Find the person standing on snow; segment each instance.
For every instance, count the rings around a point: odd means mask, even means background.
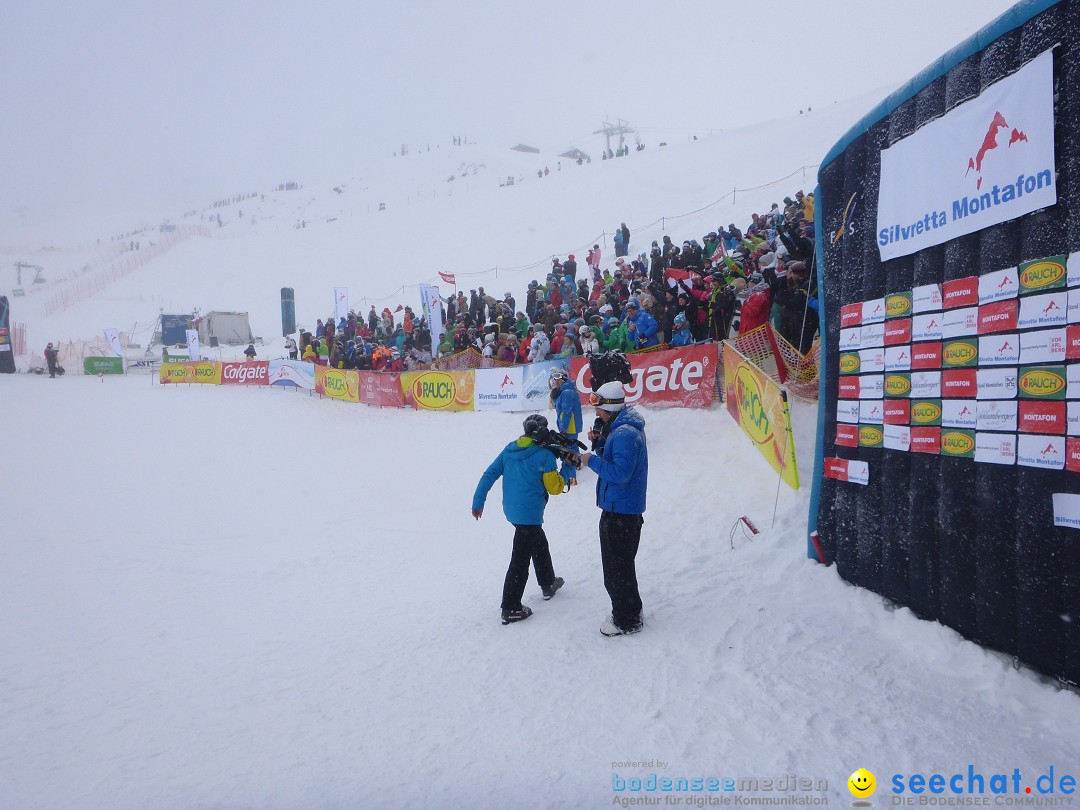
[[[542,526],[544,512],[549,496],[562,493],[566,488],[566,482],[556,470],[556,458],[552,452],[536,444],[536,439],[548,427],[547,418],[533,413],[523,421],[523,436],[506,446],[481,477],[473,496],[471,514],[478,521],[482,516],[487,495],[497,479],[503,478],[502,504],[505,517],[515,528],[512,554],[505,578],[501,606],[501,620],[504,625],[524,620],[532,616],[532,610],[520,602],[528,580],[530,560],[545,600],[551,599],[564,583],[563,578],[555,576],[547,539]]]
[[[589,437],[596,445],[596,451],[582,453],[582,464],[597,474],[597,504],[601,511],[599,534],[605,586],[611,600],[612,613],[601,625],[601,634],[611,636],[636,633],[642,629],[642,602],[639,593],[635,563],[646,504],[648,472],[648,456],[643,417],[631,406],[626,406],[624,385],[617,380],[602,384],[589,399],[597,407],[596,414],[608,430],[606,437],[590,430]]]
[[[549,375],[550,400],[556,411],[556,430],[576,441],[582,428],[582,413],[580,399],[574,381],[570,380],[567,371],[560,366],[552,369]],[[571,485],[576,485],[576,471],[573,466],[564,462],[561,473]]]
[[[47,364],[50,378],[55,378],[58,370],[58,349],[54,347],[53,343],[49,342],[44,352],[45,357]]]

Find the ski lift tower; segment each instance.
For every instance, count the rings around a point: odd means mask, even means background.
[[[34,279],[36,284],[44,268],[43,267],[26,263],[20,260],[15,263],[15,267],[17,271],[17,283],[19,287],[22,287],[22,273],[23,269],[38,271],[37,272]]]
[[[618,135],[619,139],[619,149],[621,150],[624,144],[625,139],[625,135],[634,133],[634,129],[630,126],[626,120],[618,118],[615,124],[610,123],[605,117],[603,124],[603,128],[594,132],[593,134],[604,134],[606,142],[606,150],[610,151],[611,136]]]

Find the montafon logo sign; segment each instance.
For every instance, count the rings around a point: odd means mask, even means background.
[[[1052,53],[1048,50],[979,95],[881,152],[881,178],[878,201],[877,240],[882,260],[903,256],[1057,203],[1054,137]]]

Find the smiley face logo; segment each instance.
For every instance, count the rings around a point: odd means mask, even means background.
[[[873,774],[864,768],[860,768],[850,775],[847,784],[850,792],[855,798],[862,799],[870,796],[876,791],[876,780]]]

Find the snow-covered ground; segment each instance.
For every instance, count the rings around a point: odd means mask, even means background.
[[[380,410],[274,389],[163,387],[146,376],[49,379],[23,374],[0,377],[6,422],[0,471],[0,808],[607,807],[616,799],[662,795],[613,790],[620,778],[824,778],[830,805],[850,802],[844,780],[859,766],[876,773],[883,806],[892,774],[1022,773],[1025,780],[1080,769],[1080,699],[935,624],[922,622],[805,559],[814,405],[793,404],[803,491],[783,487],[724,410],[646,410],[651,482],[638,568],[647,626],[640,635],[607,640],[597,630],[609,607],[602,583],[591,475],[549,505],[546,527],[563,590],[547,603],[532,582],[525,597],[535,617],[504,628],[497,613],[512,531],[500,515],[496,490],[479,524],[468,515],[474,483],[502,446],[519,434],[521,415]],[[678,242],[750,216],[815,181],[812,165],[875,97],[785,120],[578,167],[556,158],[467,146],[385,160],[358,172],[206,211],[223,219],[76,306],[46,316],[45,302],[65,281],[10,299],[35,353],[49,340],[94,337],[106,326],[129,330],[144,344],[158,311],[245,310],[269,357],[280,356],[279,287],[295,287],[299,322],[309,326],[331,311],[333,286],[348,285],[354,307],[419,303],[414,284],[456,271],[460,287],[522,294],[555,256],[586,251],[625,221],[636,253],[666,233]],[[0,293],[12,294],[17,259],[41,266],[49,280],[100,273],[117,257],[104,245],[0,248]],[[764,531],[753,540],[729,530],[744,513]]]
[[[647,410],[651,481],[639,565],[647,628],[635,637],[604,639],[597,627],[610,608],[601,578],[592,474],[548,506],[546,528],[556,569],[568,584],[548,603],[531,581],[524,599],[536,612],[528,622],[502,627],[497,613],[512,531],[499,512],[497,487],[479,524],[468,514],[473,487],[488,462],[519,431],[521,415],[381,410],[272,389],[164,387],[145,377],[57,380],[21,375],[3,380],[5,404],[21,426],[5,440],[4,502],[8,505],[0,567],[0,808],[252,807],[605,807],[613,802],[613,777],[800,777],[827,779],[830,804],[849,802],[843,782],[855,768],[868,767],[884,786],[889,773],[983,771],[1032,774],[1076,768],[1080,701],[936,624],[919,621],[805,559],[806,493],[781,488],[774,526],[775,477],[724,410]],[[795,406],[804,481],[811,454],[813,407]],[[752,541],[729,530],[744,512],[764,531]],[[613,763],[651,760],[668,764],[634,768]]]

